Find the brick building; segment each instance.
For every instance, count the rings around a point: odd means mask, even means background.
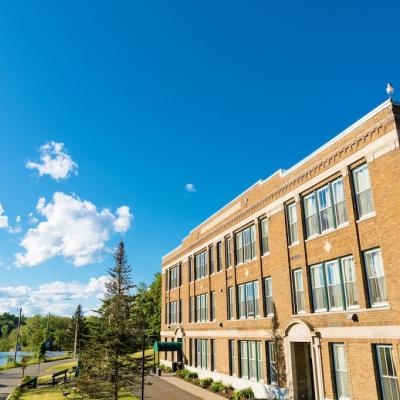
[[[193,230],[183,240],[181,245],[162,258],[162,316],[161,341],[182,341],[182,360],[187,368],[198,372],[201,378],[209,376],[239,388],[251,386],[258,398],[267,398],[271,394],[292,399],[324,399],[393,400],[400,399],[398,377],[400,369],[399,349],[400,331],[400,153],[399,148],[400,106],[389,99],[289,170],[280,170],[265,180],[259,181]],[[161,352],[160,357],[165,365],[177,360],[181,355]]]

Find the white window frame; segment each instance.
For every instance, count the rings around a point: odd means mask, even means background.
[[[288,205],[287,206],[288,229],[288,237],[289,245],[291,246],[296,244],[299,242],[298,225],[297,207],[295,202]]]
[[[238,291],[239,313],[239,319],[251,319],[260,317],[259,310],[259,286],[258,281],[252,281],[242,284],[238,285]]]
[[[272,286],[272,278],[270,277],[266,277],[268,278],[264,278],[264,286],[265,306],[265,313],[267,317],[271,317],[274,316],[274,308]]]
[[[295,313],[298,314],[305,313],[305,304],[304,289],[303,280],[302,269],[300,268],[298,269],[293,270],[292,275],[293,273],[293,285],[294,297]],[[299,306],[299,296],[301,296],[302,305],[303,305],[301,309]],[[299,284],[300,282],[301,286],[300,288]]]
[[[246,341],[239,341],[240,354],[241,378],[259,382],[263,382],[263,372],[262,367],[263,363],[262,354],[262,345],[260,341]],[[243,373],[245,369],[247,373]],[[255,374],[252,373],[255,372]]]
[[[254,259],[256,255],[255,247],[256,243],[255,226],[254,224],[240,231],[235,234],[236,244],[236,265],[248,262]]]
[[[346,350],[344,343],[332,343],[333,367],[336,391],[337,396],[337,400],[350,400],[351,398],[349,379],[348,366]]]
[[[379,307],[388,305],[388,294],[383,262],[381,250],[380,248],[375,248],[363,252],[364,263],[366,271],[368,286],[369,299],[371,307]],[[381,284],[380,290],[383,289],[385,296],[385,300],[379,301],[374,301],[371,286],[372,286],[371,282],[374,278],[374,285],[379,279]],[[377,253],[378,255],[377,259],[378,263],[377,265],[373,266],[375,268],[374,275],[370,275],[371,269],[371,265],[368,261],[368,256],[373,253]]]
[[[269,243],[269,229],[268,222],[267,218],[263,218],[260,222],[261,238],[261,251],[262,255],[266,255],[269,254],[270,250]]]
[[[352,170],[353,183],[356,201],[357,209],[357,213],[358,219],[362,219],[366,218],[375,214],[375,210],[373,198],[372,189],[369,172],[368,164],[365,163]],[[370,202],[373,209],[367,211],[366,213],[361,210],[362,201],[361,203],[360,197],[369,191]],[[360,172],[365,173],[364,178],[366,184],[367,182],[367,187],[360,189],[360,182],[358,179]]]
[[[393,345],[387,345],[379,344],[375,346],[377,361],[378,359],[378,365],[380,384],[381,391],[383,396],[383,400],[400,400],[400,393],[397,373],[396,371],[393,354]],[[389,381],[391,385],[385,385],[383,380]],[[386,389],[390,389],[390,392],[387,392]],[[385,357],[382,360],[382,354]]]

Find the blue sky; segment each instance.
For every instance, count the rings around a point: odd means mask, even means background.
[[[395,18],[400,12],[399,2],[386,2],[384,7],[368,1],[324,3],[274,2],[203,1],[199,2],[175,1],[161,2],[44,1],[38,2],[1,2],[0,7],[0,174],[1,180],[0,201],[10,225],[0,230],[0,311],[14,311],[22,304],[28,313],[49,311],[68,314],[79,301],[88,309],[96,305],[106,270],[112,263],[111,251],[120,238],[124,238],[136,282],[150,282],[154,273],[160,270],[161,256],[174,248],[191,229],[257,180],[268,176],[279,168],[288,168],[386,99],[385,86],[390,80],[400,92],[398,31]],[[107,239],[101,240],[102,250],[90,255],[86,265],[74,266],[74,245],[66,252],[52,249],[47,236],[39,236],[39,224],[55,217],[41,214],[36,207],[41,197],[50,208],[55,202],[54,193],[63,193],[63,199],[82,205],[85,200],[95,207],[94,221],[107,231]],[[49,175],[39,176],[38,170],[26,168],[26,161],[40,162],[40,147],[52,141],[65,144],[63,150],[79,167],[68,178],[55,180]],[[45,260],[32,265],[16,265],[16,254],[27,254],[22,244],[30,228],[39,242],[48,245]],[[133,216],[128,229],[115,229],[117,209],[126,205]],[[63,224],[54,223],[58,240],[65,241]],[[197,191],[188,193],[184,187],[192,183]],[[19,232],[14,229],[17,216],[21,217]],[[39,222],[29,222],[31,211]],[[77,238],[67,229],[70,241]]]

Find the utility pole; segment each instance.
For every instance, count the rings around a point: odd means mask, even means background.
[[[76,314],[75,334],[74,343],[74,349],[73,358],[76,359],[77,349],[77,344],[78,328],[78,317]]]
[[[14,363],[16,363],[18,347],[18,344],[20,332],[21,321],[22,313],[22,307],[20,308],[19,317],[17,332],[17,335],[15,348],[14,359]]]

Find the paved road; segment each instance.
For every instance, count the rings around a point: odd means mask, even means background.
[[[192,394],[185,390],[183,390],[176,386],[156,376],[151,376],[146,379],[144,398],[148,400],[151,399],[158,400],[162,399],[169,400],[202,400],[202,397],[198,397]],[[140,389],[134,393],[140,400],[141,394]]]
[[[22,376],[21,368],[16,368],[0,372],[0,400],[5,400],[9,394],[10,394],[14,387],[18,386],[21,380],[21,374]],[[40,368],[42,373],[49,367],[61,364],[72,361],[71,359],[64,359],[64,360],[42,363]],[[26,368],[25,373],[26,376],[36,376],[38,371],[38,365],[31,365]]]

